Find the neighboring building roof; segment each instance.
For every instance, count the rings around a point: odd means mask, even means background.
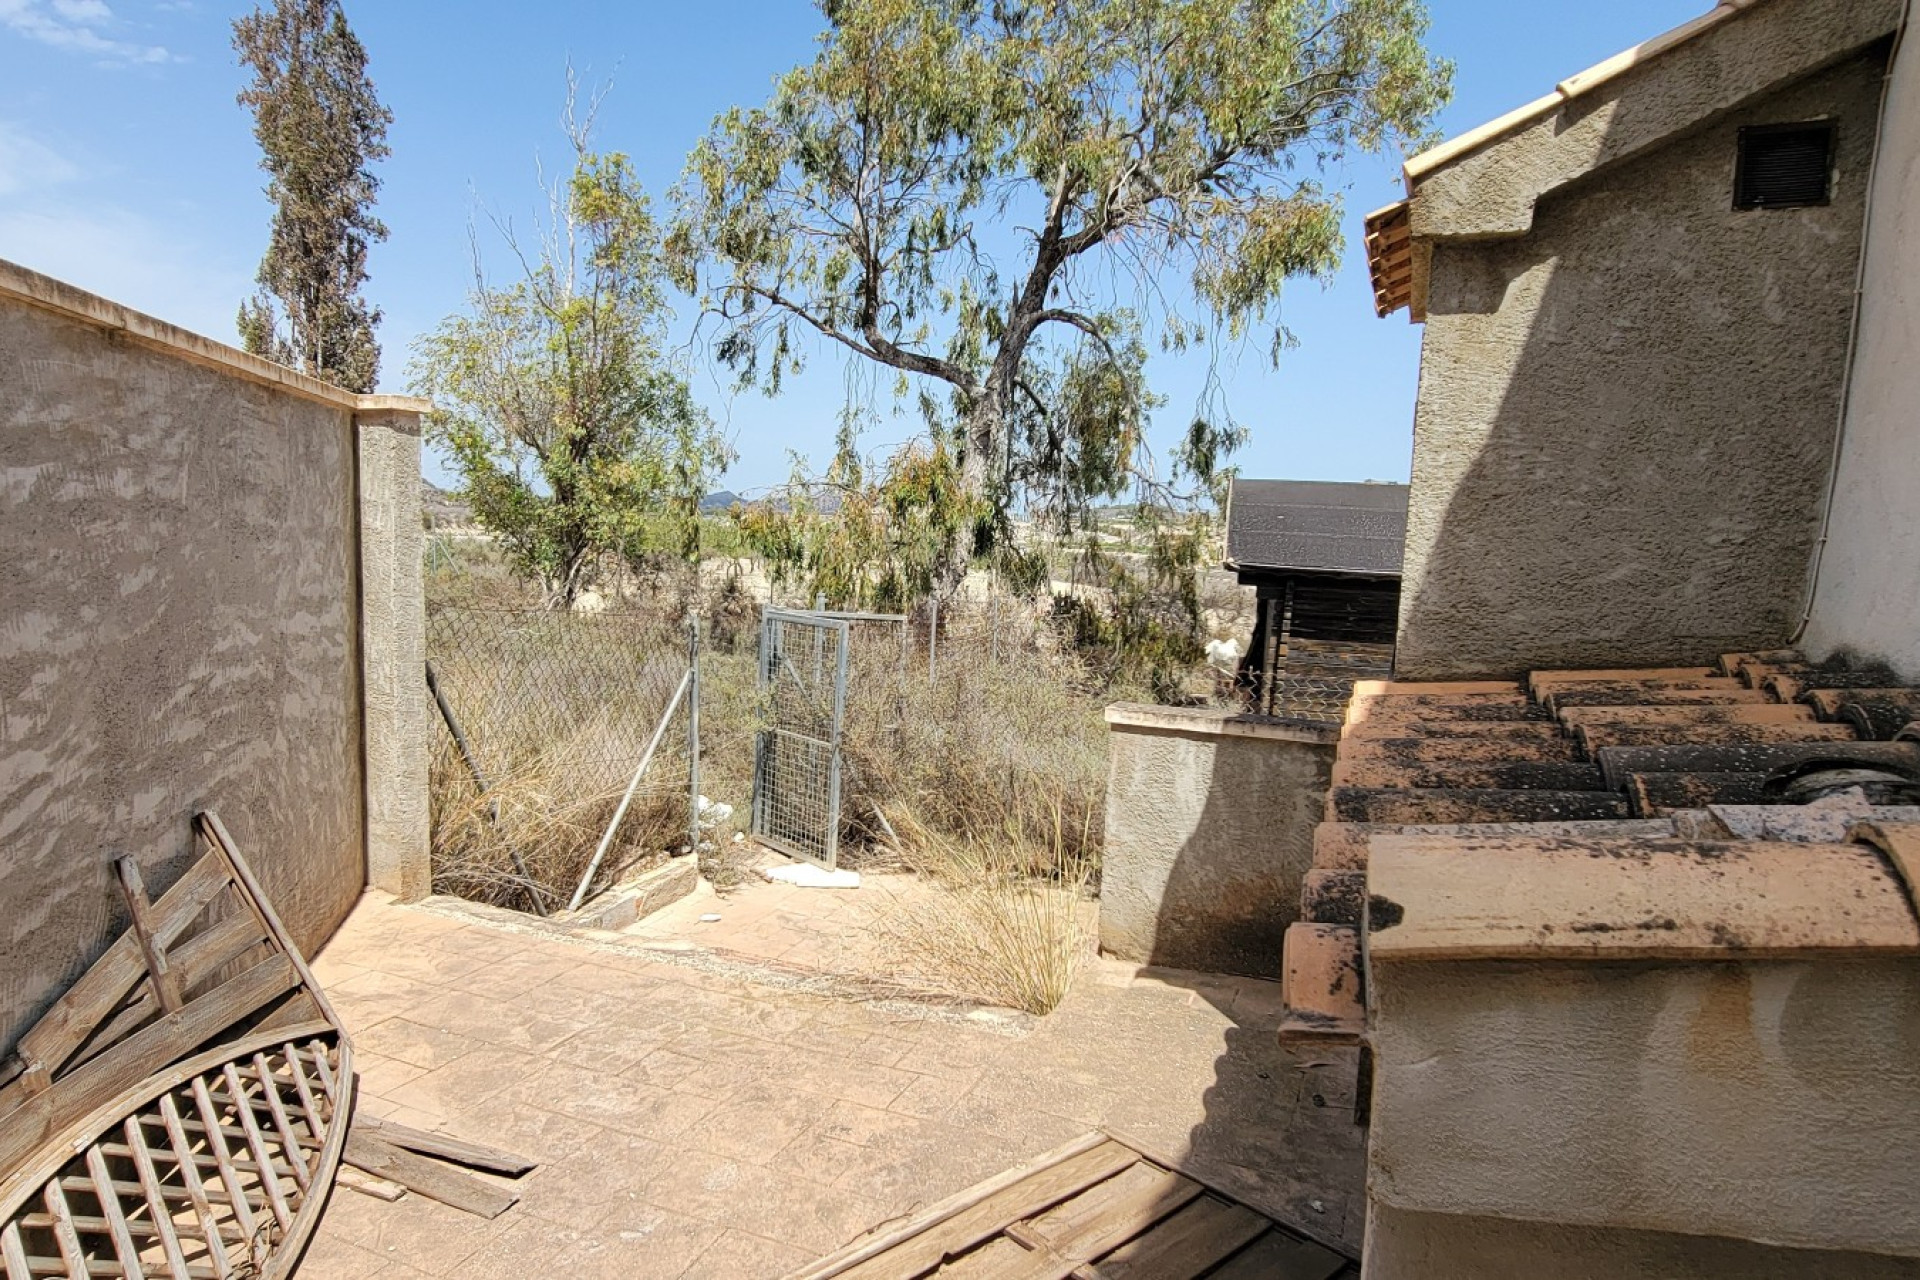
[[[1408,199],[1367,216],[1366,238],[1379,316],[1410,306],[1416,321],[1422,319],[1425,260],[1418,243],[1436,234],[1476,240],[1524,233],[1530,224],[1533,201],[1550,189],[1672,137],[1749,97],[1818,70],[1897,27],[1901,13],[1900,0],[1724,0],[1707,13],[1567,78],[1539,99],[1410,158],[1403,167]],[[1448,193],[1440,210],[1416,207],[1422,184],[1457,168],[1460,190]],[[1658,69],[1658,79],[1632,81],[1637,110],[1630,116],[1604,111],[1606,95],[1626,92],[1621,78],[1643,69]],[[1523,150],[1485,171],[1477,162],[1484,154],[1518,142]],[[1569,104],[1588,97],[1602,100],[1569,113]],[[1474,216],[1462,216],[1462,207],[1479,205]]]
[[[1236,479],[1229,494],[1226,566],[1238,570],[1261,569],[1397,577],[1401,574],[1408,509],[1408,486],[1401,484]]]

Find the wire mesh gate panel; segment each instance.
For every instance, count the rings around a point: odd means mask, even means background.
[[[759,654],[759,687],[765,722],[756,737],[750,831],[755,838],[779,852],[830,868],[836,863],[840,830],[841,746],[845,709],[851,623],[846,619],[810,613],[769,609],[763,614]]]

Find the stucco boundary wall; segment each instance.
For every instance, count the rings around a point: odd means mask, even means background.
[[[1118,704],[1108,707],[1109,770],[1100,912],[1100,947],[1110,956],[1140,964],[1279,979],[1286,926],[1299,919],[1301,880],[1311,864],[1313,829],[1320,822],[1339,733],[1337,726],[1243,715],[1224,710]]]
[[[369,883],[411,899],[429,891],[419,431],[428,403],[405,396],[354,395],[0,259],[0,529],[10,564],[0,594],[0,1049],[4,1049],[126,925],[110,859],[132,853],[156,893],[191,861],[190,813],[218,809],[303,948],[323,943]]]

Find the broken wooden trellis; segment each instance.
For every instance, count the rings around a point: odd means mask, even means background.
[[[271,1280],[292,1275],[343,1162],[358,1166],[438,1200],[492,1218],[516,1201],[517,1195],[425,1158],[431,1156],[509,1174],[525,1173],[533,1164],[507,1153],[354,1115],[355,1078],[350,1040],[323,992],[217,815],[206,811],[193,820],[204,854],[157,901],[149,899],[136,861],[124,857],[114,864],[132,924],[18,1043],[0,1076],[0,1275],[6,1279]]]

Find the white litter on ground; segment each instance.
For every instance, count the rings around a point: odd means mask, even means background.
[[[851,889],[860,887],[860,877],[857,871],[846,869],[829,870],[809,863],[794,863],[786,865],[762,869],[762,873],[769,881],[803,887]]]
[[[716,913],[711,913],[700,916],[698,922],[705,923],[716,923],[721,921],[722,917]]]

